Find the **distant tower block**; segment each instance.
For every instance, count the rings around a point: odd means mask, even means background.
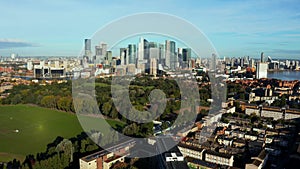
[[[33,65],[32,61],[28,61],[27,64],[27,70],[33,70]]]
[[[155,58],[151,58],[150,61],[150,74],[156,76],[157,74],[157,59]]]
[[[256,65],[256,79],[258,79],[267,78],[268,68],[268,63],[266,63],[258,62]]]
[[[88,58],[89,59],[91,59],[92,52],[91,51],[91,39],[85,39],[84,42],[85,48],[85,52],[84,56]]]
[[[264,58],[264,54],[265,53],[261,52],[261,62],[264,63],[265,62]]]

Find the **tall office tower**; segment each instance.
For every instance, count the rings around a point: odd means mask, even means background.
[[[159,49],[157,48],[150,48],[149,52],[150,50],[149,54],[150,60],[152,58],[159,59]]]
[[[255,66],[255,61],[252,57],[250,60],[250,64],[249,62],[251,68],[254,68]]]
[[[256,67],[256,79],[267,78],[268,63],[261,62],[257,62]]]
[[[155,58],[150,58],[150,74],[156,76],[157,74],[157,59]]]
[[[54,62],[54,66],[55,68],[59,68],[60,67],[59,64],[59,60],[55,60]]]
[[[176,45],[174,41],[172,41],[166,40],[165,43],[165,64],[169,69],[174,70],[176,65],[177,60],[178,62],[177,57],[175,52],[176,48]]]
[[[82,63],[83,67],[87,68],[88,66],[88,64],[91,60],[92,53],[91,50],[91,39],[86,39],[84,40],[85,50]]]
[[[128,52],[129,64],[136,64],[136,53],[137,55],[136,50],[136,45],[134,44],[129,44],[128,47]]]
[[[244,67],[244,58],[240,58],[240,66],[243,67]]]
[[[287,60],[285,62],[286,67],[289,68],[290,64],[290,62],[291,61]]]
[[[95,61],[97,64],[104,63],[105,57],[106,57],[107,49],[107,44],[103,43],[99,43],[101,44],[99,46],[95,46],[95,51],[96,61]]]
[[[145,39],[142,37],[141,36],[140,41],[138,45],[138,63],[142,63],[146,61],[145,60],[147,61],[149,58],[149,42]]]
[[[225,59],[225,63],[228,67],[231,63],[231,59],[228,57],[224,57]]]
[[[164,49],[165,51],[164,46],[164,44],[159,44],[158,46],[159,50],[159,54],[158,63],[160,64],[164,64],[165,62],[165,54]]]
[[[240,57],[236,59],[236,62],[239,67],[241,63],[241,58]]]
[[[183,48],[177,48],[177,55],[178,61],[180,66],[183,67],[184,66],[183,62],[183,58],[182,54],[183,52]]]
[[[102,53],[101,48],[100,46],[95,46],[95,59],[94,63],[96,64],[100,64],[101,62],[101,51]]]
[[[140,41],[138,45],[138,63],[140,63],[143,59],[144,61],[144,38],[142,37],[141,36]]]
[[[265,61],[264,54],[265,53],[261,52],[261,58],[260,62],[264,63]]]
[[[293,59],[290,64],[293,68],[295,65],[295,61]]]
[[[84,40],[85,46],[85,56],[90,57],[91,55],[91,39],[86,39]]]
[[[249,56],[244,56],[244,65],[250,66],[249,65]]]
[[[145,59],[148,63],[149,62],[150,56],[149,57],[150,50],[149,43],[145,38],[144,40],[144,61]]]
[[[177,48],[177,55],[178,59],[179,59],[183,60],[182,59],[183,48]]]
[[[149,42],[149,48],[157,48],[157,43],[155,42]]]
[[[100,46],[95,46],[95,55],[97,56],[101,55],[101,53],[102,51]]]
[[[67,69],[69,65],[69,61],[67,60],[63,60],[63,68]]]
[[[298,70],[299,68],[299,61],[295,61],[295,69]]]
[[[121,65],[127,65],[129,61],[128,54],[128,49],[126,48],[120,48],[120,53]]]
[[[100,43],[101,49],[102,49],[101,54],[102,55],[105,57],[107,52],[107,44],[105,43]]]
[[[185,68],[189,68],[190,67],[191,55],[191,48],[183,48],[182,51],[182,55],[183,67]]]
[[[212,56],[211,63],[209,65],[211,66],[209,67],[211,71],[216,71],[217,65],[216,67],[217,63],[217,58],[216,54],[213,53]]]
[[[101,56],[105,56],[107,51],[107,44],[103,43],[100,43],[99,46],[95,46],[95,54]]]
[[[108,51],[107,50],[105,59],[104,64],[106,65],[110,65],[111,67],[112,63],[112,51]]]
[[[45,66],[45,61],[44,60],[40,60],[40,66],[43,67]]]
[[[231,58],[231,65],[230,65],[232,68],[235,64],[235,58],[233,58],[235,57]]]
[[[27,61],[27,70],[33,70],[33,64],[31,60],[29,61]]]

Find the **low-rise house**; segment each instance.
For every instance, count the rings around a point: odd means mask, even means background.
[[[135,145],[135,141],[134,140],[130,140],[119,144],[116,146],[111,147],[106,150],[102,150],[98,152],[94,153],[79,159],[79,161],[80,169],[109,169],[113,164],[119,162],[117,161],[123,162],[125,157],[130,154],[130,148]]]
[[[193,157],[191,158],[202,160],[203,158],[203,153],[205,149],[201,148],[200,147],[191,145],[185,144],[181,142],[178,145],[178,147],[180,151],[184,157]]]
[[[275,129],[267,129],[266,131],[266,135],[278,135],[279,131]]]
[[[262,128],[257,128],[255,127],[251,130],[255,131],[259,133],[263,133],[264,134],[266,130]]]
[[[252,158],[252,162],[248,164],[246,164],[245,168],[248,169],[262,169],[265,165],[268,159],[268,153],[264,150],[263,149],[257,157],[252,157],[251,160]]]
[[[206,169],[217,169],[217,164],[212,163],[197,159],[191,158],[186,158],[188,166],[192,166],[193,168]]]
[[[229,166],[233,166],[234,158],[234,156],[229,154],[219,153],[214,151],[208,150],[206,151],[205,152],[205,161],[221,165]]]
[[[226,137],[220,136],[217,138],[217,142],[221,145],[230,146],[232,146],[233,140],[234,139]]]
[[[241,139],[245,137],[245,133],[241,131],[239,130],[241,129],[237,129],[232,131],[232,135],[233,137],[237,137],[237,138]]]
[[[221,122],[218,122],[217,126],[220,127],[227,127],[228,129],[229,123],[225,123],[220,121]]]
[[[258,136],[250,134],[245,134],[245,139],[249,140],[254,141],[258,139]]]
[[[246,145],[246,141],[242,139],[237,139],[233,141],[233,147],[241,148],[245,146]]]
[[[267,144],[271,144],[273,142],[274,136],[270,135],[266,135],[265,140],[266,145]]]
[[[229,137],[232,133],[232,129],[228,128],[224,131],[225,135],[229,135]]]
[[[225,108],[225,112],[228,113],[235,113],[236,111],[236,107],[234,106],[229,107]]]

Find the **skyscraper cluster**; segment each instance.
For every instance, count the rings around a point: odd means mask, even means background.
[[[96,53],[92,54],[91,47],[91,39],[84,39],[85,49],[83,59],[83,66],[88,66],[89,64],[100,65],[104,67],[108,67],[112,69],[112,71],[116,72],[120,74],[127,74],[148,73],[152,75],[156,75],[159,70],[175,71],[180,68],[181,69],[186,69],[191,68],[192,63],[191,62],[192,50],[189,48],[176,48],[176,41],[166,40],[164,44],[155,42],[149,42],[146,38],[140,37],[138,44],[129,44],[125,47],[119,48],[119,54],[115,54],[112,57],[112,51],[108,51],[108,47],[106,43],[101,43],[95,46],[95,52]]]

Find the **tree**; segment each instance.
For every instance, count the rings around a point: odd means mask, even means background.
[[[44,96],[41,101],[41,105],[44,107],[52,108],[56,108],[57,102],[57,100],[55,96],[51,95],[49,96]]]
[[[73,161],[73,157],[74,149],[71,141],[67,139],[65,139],[61,141],[56,147],[56,151],[59,152],[64,152],[67,156],[68,154],[69,162],[71,162]]]
[[[148,123],[145,123],[141,125],[140,134],[141,136],[145,137],[149,136],[153,134],[153,126],[154,126],[152,122]]]
[[[12,104],[17,104],[21,103],[22,99],[22,96],[20,94],[16,94],[16,96],[15,94],[11,101]]]
[[[86,151],[86,147],[88,144],[87,140],[85,139],[83,140],[81,140],[80,153],[85,153]]]
[[[73,98],[67,97],[60,97],[57,101],[57,107],[59,110],[68,111],[66,112],[71,111],[72,99]]]
[[[136,123],[133,123],[127,126],[123,129],[123,133],[126,135],[131,136],[135,135],[136,136],[139,131],[139,125],[138,127]]]
[[[102,113],[106,115],[107,117],[110,113],[112,108],[111,103],[107,102],[105,102],[102,107]]]

